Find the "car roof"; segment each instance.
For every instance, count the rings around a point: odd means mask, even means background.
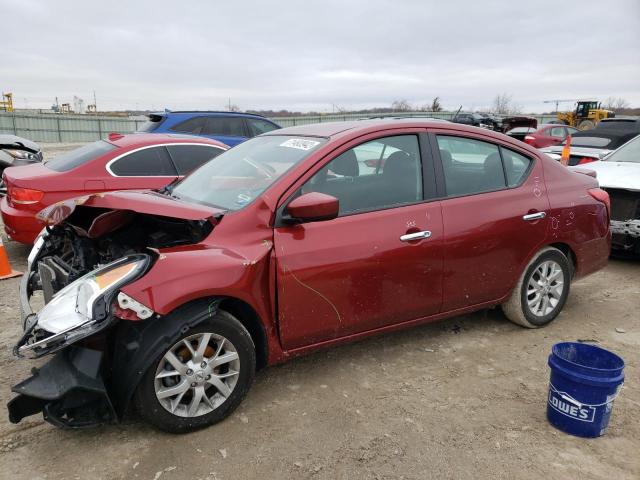
[[[205,137],[181,134],[147,133],[140,133],[124,134],[112,133],[104,140],[121,148],[133,147],[151,145],[166,143],[197,143],[227,147],[226,145],[221,142],[211,139]]]
[[[162,116],[175,115],[186,115],[201,114],[219,116],[244,116],[255,117],[263,119],[270,120],[262,115],[256,113],[240,112],[223,111],[203,110],[182,110],[178,111],[166,110],[165,111],[153,112],[148,115],[158,115]]]
[[[373,119],[338,122],[317,123],[291,127],[287,127],[262,134],[261,136],[306,136],[328,138],[332,138],[340,136],[357,136],[382,130],[398,128],[438,128],[473,133],[482,132],[485,136],[503,139],[510,138],[503,134],[490,131],[482,128],[449,122],[444,122],[437,119],[402,118],[393,118],[389,119]]]

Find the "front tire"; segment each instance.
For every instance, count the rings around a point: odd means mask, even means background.
[[[537,253],[526,267],[508,301],[501,305],[503,312],[510,321],[527,328],[539,328],[549,323],[555,319],[563,308],[569,293],[572,271],[570,262],[562,252],[552,247],[546,247]]]
[[[142,378],[134,396],[134,405],[142,418],[161,430],[173,433],[186,433],[215,424],[230,415],[245,397],[254,379],[256,359],[255,346],[248,331],[237,319],[227,312],[220,310],[213,316],[185,333],[178,334],[171,342],[171,347],[160,353]]]

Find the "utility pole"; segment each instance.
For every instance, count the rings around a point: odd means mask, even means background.
[[[228,101],[228,111],[231,111],[231,101],[229,96]]]
[[[95,90],[93,90],[94,106],[95,115],[97,116],[97,106],[96,95]]]

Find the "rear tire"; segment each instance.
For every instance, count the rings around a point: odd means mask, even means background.
[[[583,121],[579,123],[578,129],[582,131],[591,130],[595,128],[595,124],[593,121],[589,120],[583,120]]]
[[[227,312],[220,310],[210,318],[184,333],[179,333],[169,342],[171,346],[163,352],[157,352],[157,357],[142,378],[134,395],[133,402],[140,416],[146,421],[161,430],[172,433],[186,433],[215,424],[230,415],[245,397],[254,379],[256,362],[255,347],[249,332],[237,319]]]
[[[539,328],[553,321],[561,311],[569,294],[572,270],[570,262],[562,252],[552,247],[545,247],[536,254],[526,267],[508,301],[500,306],[508,319],[514,323],[527,328]]]

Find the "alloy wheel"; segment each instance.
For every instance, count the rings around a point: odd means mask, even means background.
[[[564,289],[564,274],[560,265],[556,262],[552,260],[546,260],[539,265],[532,273],[527,284],[527,289],[526,296],[529,309],[535,316],[542,317],[548,315],[553,312],[560,302]]]
[[[170,348],[160,361],[155,374],[155,394],[159,402],[168,412],[181,417],[197,417],[211,412],[224,403],[234,390],[240,371],[240,358],[234,345],[225,337],[211,333],[198,333],[182,339]]]

